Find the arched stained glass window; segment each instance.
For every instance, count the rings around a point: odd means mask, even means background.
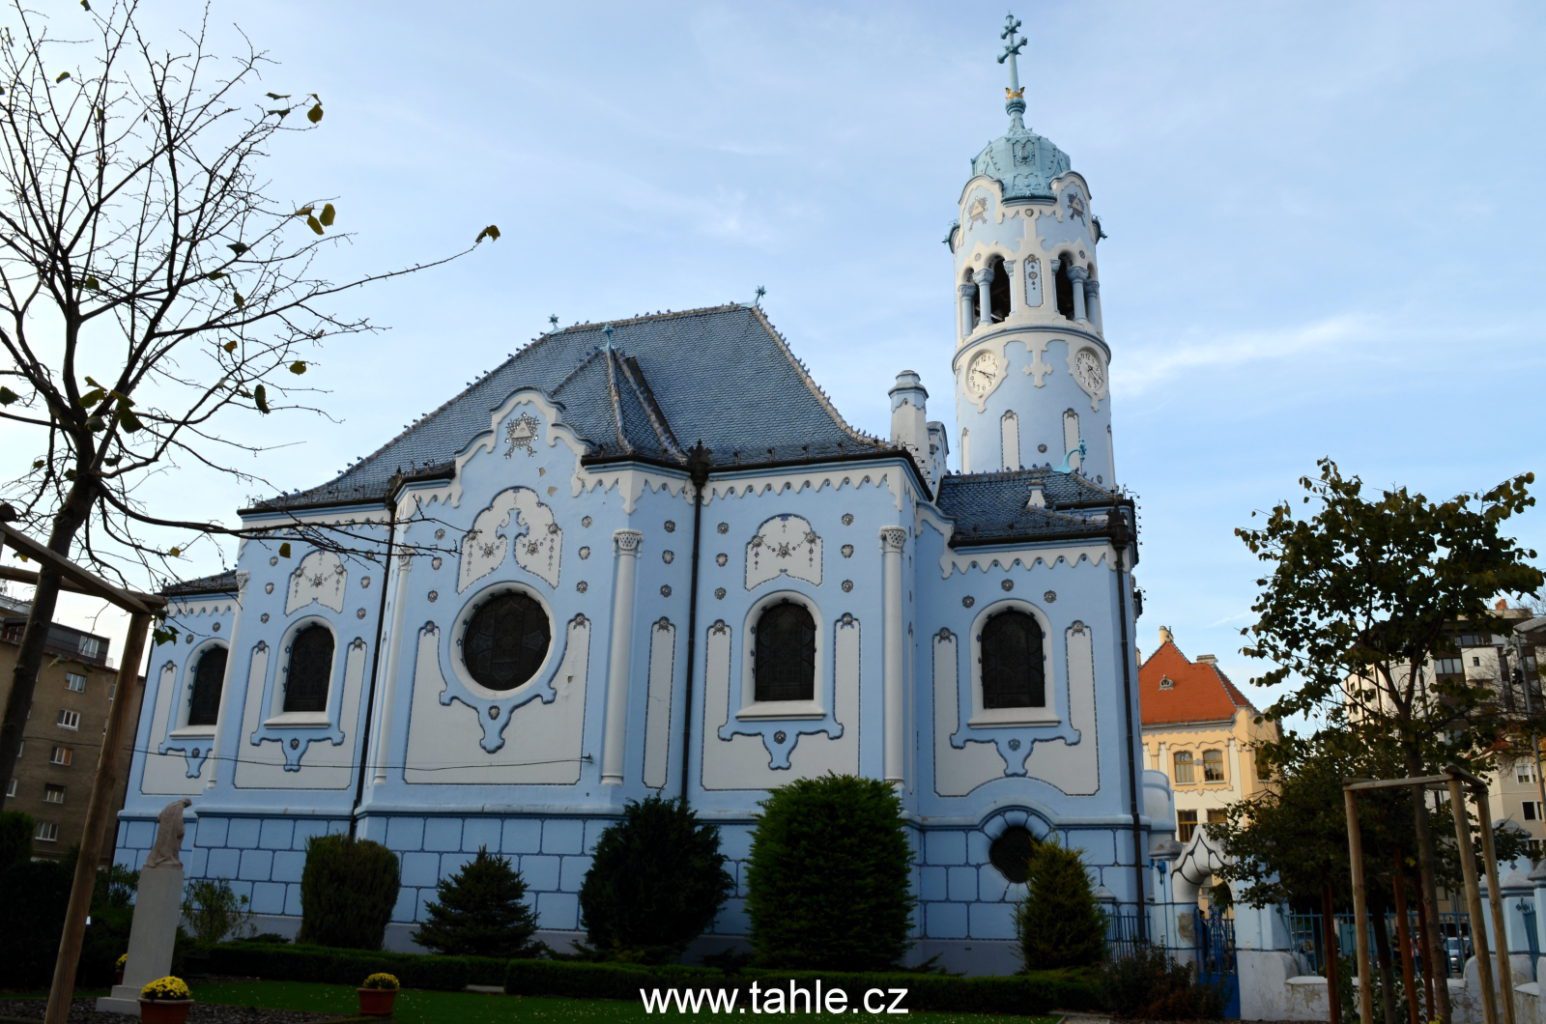
[[[814,700],[816,626],[812,615],[804,605],[791,601],[783,601],[767,607],[756,622],[754,637],[754,697],[757,702]]]
[[[984,625],[980,638],[981,655],[982,705],[983,709],[1042,707],[1046,706],[1044,648],[1043,633],[1035,617],[1023,611],[1011,609],[992,615]]]
[[[480,604],[468,620],[463,637],[462,655],[469,674],[481,685],[491,690],[508,691],[522,685],[534,676],[546,658],[551,640],[549,620],[541,605],[529,595],[515,591],[501,591]]]
[[[200,655],[194,670],[189,699],[187,726],[214,726],[217,722],[228,652],[224,646],[211,646]]]
[[[283,703],[283,712],[326,712],[334,649],[333,635],[327,627],[314,623],[297,630],[290,645]]]

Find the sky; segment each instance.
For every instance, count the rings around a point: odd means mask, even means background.
[[[216,39],[234,41],[233,23],[275,60],[264,87],[322,96],[327,114],[319,130],[276,145],[269,160],[275,197],[333,198],[347,241],[324,268],[342,278],[451,253],[492,222],[503,236],[455,264],[373,289],[346,302],[388,331],[329,343],[307,380],[325,388],[328,419],[300,414],[242,420],[239,429],[276,448],[248,466],[282,490],[316,485],[375,448],[560,318],[562,324],[749,300],[765,286],[764,309],[852,424],[885,435],[894,373],[914,368],[931,392],[930,415],[953,426],[954,280],[944,238],[976,152],[1004,129],[1000,3],[389,3],[212,2]],[[1239,654],[1260,567],[1232,532],[1297,489],[1323,455],[1368,481],[1446,497],[1538,468],[1546,418],[1541,405],[1546,156],[1546,6],[1534,3],[1188,2],[1022,2],[1027,123],[1071,155],[1107,232],[1099,257],[1119,479],[1141,502],[1142,651],[1164,623],[1188,655],[1208,653],[1241,685],[1264,668]],[[152,480],[146,494],[187,514],[225,518],[256,494],[191,467]],[[171,47],[203,5],[144,0],[145,34]],[[235,550],[198,545],[185,560],[186,577],[219,570]],[[1,426],[0,471],[33,456],[26,437]],[[1516,524],[1526,545],[1546,549],[1546,513],[1534,509]],[[88,624],[95,610],[71,599],[65,617]]]

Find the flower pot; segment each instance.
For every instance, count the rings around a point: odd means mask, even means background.
[[[186,1000],[149,1000],[141,999],[139,1003],[141,1024],[185,1024],[194,1001],[190,999]]]
[[[357,988],[359,999],[359,1013],[363,1016],[391,1017],[394,1003],[397,994],[397,989]]]

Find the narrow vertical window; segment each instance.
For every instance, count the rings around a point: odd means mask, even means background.
[[[1173,774],[1174,782],[1178,785],[1188,785],[1194,783],[1194,757],[1191,752],[1183,751],[1174,754],[1173,761]]]
[[[1211,749],[1204,752],[1203,757],[1204,782],[1225,782],[1224,769],[1223,751],[1217,749]]]
[[[1009,316],[1011,304],[1011,284],[1004,260],[1001,256],[993,256],[987,264],[990,275],[989,289],[990,319],[992,323],[1002,322]]]
[[[982,694],[983,709],[1041,707],[1046,705],[1045,688],[1044,640],[1041,628],[1034,617],[1026,612],[1012,609],[992,615],[985,624],[980,637]]]
[[[1073,264],[1072,255],[1065,253],[1057,257],[1055,277],[1055,297],[1057,312],[1066,319],[1073,320],[1075,312],[1072,278],[1070,272]]]
[[[322,712],[326,710],[334,650],[333,635],[324,625],[312,624],[302,628],[294,635],[290,647],[283,702],[283,712]]]
[[[218,714],[227,660],[227,649],[222,646],[213,646],[203,652],[196,665],[191,686],[187,724],[191,726],[214,726],[217,722]]]
[[[758,702],[814,700],[816,626],[809,610],[794,601],[782,601],[764,609],[756,624],[754,635],[754,699]]]

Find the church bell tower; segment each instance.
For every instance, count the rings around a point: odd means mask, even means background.
[[[953,365],[962,472],[975,473],[1039,466],[1079,473],[1102,486],[1115,487],[1108,385],[1109,350],[1103,337],[1096,249],[1103,232],[1091,211],[1089,187],[1058,146],[1024,126],[1025,92],[1019,81],[1018,60],[1027,40],[1018,34],[1022,23],[1010,15],[1001,35],[1006,44],[998,60],[1008,65],[1009,85],[1006,90],[1007,132],[987,144],[972,162],[972,176],[961,193],[958,217],[948,239],[954,262],[957,341]]]

